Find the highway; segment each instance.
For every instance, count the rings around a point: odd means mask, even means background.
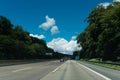
[[[120,80],[120,71],[115,70],[102,67],[90,64],[78,62],[70,60],[66,62],[57,68],[46,76],[43,78],[39,80]],[[92,70],[91,68],[92,66]]]
[[[0,67],[0,80],[39,80],[45,76],[50,72],[54,70],[56,68],[62,64],[63,63],[58,62],[60,61],[58,60],[54,61],[48,61],[36,63],[25,64],[19,65],[8,66]]]
[[[81,62],[73,61],[74,60],[69,60],[63,63],[64,62],[60,62],[57,60],[55,61],[48,61],[36,63],[26,64],[18,65],[8,66],[0,67],[0,80],[120,80],[120,71],[115,70],[102,67],[98,66],[85,63]]]

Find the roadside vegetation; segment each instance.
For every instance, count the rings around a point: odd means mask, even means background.
[[[22,60],[29,59],[59,59],[64,56],[68,56],[70,55],[66,55],[61,53],[56,52],[55,53],[53,49],[47,47],[46,42],[44,40],[33,37],[32,38],[29,34],[29,32],[25,31],[21,26],[17,25],[13,25],[6,17],[0,16],[0,60],[11,60],[9,59],[15,60],[19,60],[24,59]],[[52,55],[46,55],[46,53],[52,53]]]
[[[84,59],[88,59],[99,58],[99,60],[104,61],[118,61],[119,63],[120,59],[120,2],[113,2],[112,4],[106,7],[105,7],[102,5],[100,5],[93,9],[89,15],[86,20],[88,22],[88,26],[87,27],[83,32],[79,34],[77,38],[77,42],[81,44],[82,50],[74,52],[74,55],[79,55],[80,57],[80,58]],[[120,68],[120,66],[116,65],[107,64],[99,63],[93,63],[96,64],[107,66],[109,66],[117,68],[117,67]]]
[[[113,69],[118,70],[120,70],[120,64],[117,64],[113,62],[100,62],[96,59],[93,59],[89,60],[81,60],[79,61],[83,62],[96,65],[104,67]]]

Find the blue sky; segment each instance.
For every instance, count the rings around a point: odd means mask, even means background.
[[[49,42],[53,40],[54,39],[58,38],[62,38],[67,41],[69,42],[71,40],[72,36],[76,36],[81,32],[87,27],[87,23],[85,22],[84,21],[89,14],[92,10],[95,7],[99,4],[101,3],[110,2],[110,3],[114,1],[112,0],[0,0],[0,15],[7,17],[14,25],[20,25],[24,28],[23,29],[34,35],[41,35],[45,37],[44,40],[47,42]],[[44,23],[46,23],[46,18],[44,18],[48,16],[48,19],[55,21],[56,22],[47,29],[49,30],[43,30],[45,29],[39,27]],[[54,27],[55,31],[56,29],[54,26],[58,27],[57,28],[57,30],[58,32],[54,34],[51,34],[51,29]]]
[[[24,29],[33,34],[39,34],[37,35],[44,34],[46,37],[45,41],[51,41],[52,38],[61,37],[63,37],[67,39],[68,40],[70,40],[72,35],[73,36],[76,35],[82,31],[86,28],[86,23],[84,22],[85,18],[89,15],[90,11],[97,5],[100,3],[107,2],[112,2],[112,0],[77,0],[0,0],[0,15],[6,16],[12,23],[16,25],[18,24],[22,26],[23,28]],[[54,18],[58,27],[60,31],[60,33],[55,35],[51,35],[49,31],[45,31],[41,29],[38,28],[38,26],[44,22],[45,22],[45,17],[47,14],[50,18]]]

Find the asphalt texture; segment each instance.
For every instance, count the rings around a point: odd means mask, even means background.
[[[4,66],[0,67],[0,80],[39,80],[45,76],[50,72],[54,70],[56,68],[62,64],[62,62],[59,62],[59,60],[55,61],[48,61],[35,63],[25,64],[18,65],[8,66]]]
[[[48,61],[36,63],[25,64],[19,65],[8,66],[0,67],[0,80],[120,80],[120,71],[115,70],[99,66],[86,63],[72,60],[69,60],[65,62],[61,62],[58,60],[54,61]]]
[[[99,72],[94,71],[91,69],[75,61],[71,60],[70,60],[66,62],[56,69],[43,78],[39,80],[111,80],[111,79],[103,75],[98,73]]]
[[[120,80],[120,71],[118,70],[116,70],[104,67],[96,65],[90,64],[83,62],[79,62],[79,63],[84,65],[102,74],[108,77],[112,80]]]

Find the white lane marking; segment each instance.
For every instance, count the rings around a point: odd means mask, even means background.
[[[53,72],[55,72],[65,64],[67,62],[63,63],[63,64],[59,66],[51,72],[55,73]]]
[[[32,67],[26,67],[28,68],[24,68],[13,71],[11,72],[17,72],[27,70],[32,69]]]
[[[54,73],[66,63],[68,61],[65,62],[61,65],[59,66],[55,69],[47,74],[47,75],[40,79],[41,80],[45,78],[47,76],[52,73]]]
[[[57,71],[60,67],[61,66],[58,67],[52,71],[53,73]]]
[[[85,66],[79,63],[76,63],[81,66],[94,73],[100,76],[106,80],[113,80],[109,78],[93,70],[92,69]]]

